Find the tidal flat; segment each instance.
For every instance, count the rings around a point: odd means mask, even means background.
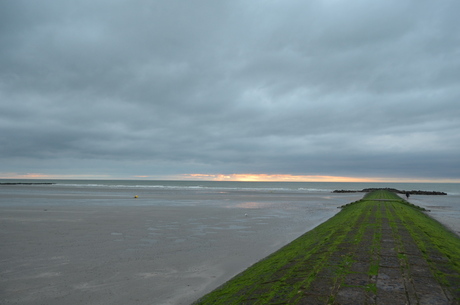
[[[215,192],[149,191],[78,189],[67,187],[58,188],[43,186],[2,186],[0,197],[0,270],[1,304],[189,304],[279,248],[338,213],[337,206],[359,196],[347,195],[314,194],[306,197],[302,194],[238,192],[231,193]],[[138,195],[138,199],[133,198],[134,193]]]
[[[332,217],[340,211],[337,207],[361,199],[364,194],[332,194],[329,189],[337,187],[325,183],[323,191],[318,184],[296,184],[293,189],[286,189],[285,184],[269,184],[268,189],[232,183],[216,187],[212,184],[201,186],[189,185],[185,187],[157,182],[164,186],[138,186],[139,182],[128,182],[113,181],[103,184],[99,181],[68,182],[56,181],[55,185],[21,185],[0,187],[0,273],[0,304],[81,304],[189,304],[218,287],[244,270]],[[447,218],[454,230],[460,231],[456,203],[458,195],[443,196],[412,196],[410,201],[429,208],[431,215],[438,215],[441,222]]]

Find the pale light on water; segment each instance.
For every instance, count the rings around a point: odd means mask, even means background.
[[[252,182],[230,181],[185,181],[139,180],[39,180],[17,179],[0,179],[0,183],[53,183],[57,186],[98,188],[97,187],[121,188],[158,189],[212,189],[235,190],[293,191],[306,192],[329,192],[342,189],[351,190],[359,190],[367,188],[393,188],[403,190],[419,190],[447,192],[449,194],[460,195],[460,183],[396,183],[356,182]]]
[[[0,183],[34,183],[30,185],[18,185],[14,186],[2,185],[0,189],[0,206],[67,206],[71,205],[82,206],[213,206],[231,207],[245,209],[261,209],[265,208],[290,209],[303,208],[307,205],[311,208],[323,204],[339,206],[363,197],[363,193],[334,194],[333,190],[360,190],[368,188],[393,188],[401,190],[416,190],[446,192],[447,196],[414,195],[410,197],[411,202],[426,207],[432,211],[431,215],[448,226],[456,232],[460,232],[460,197],[460,184],[454,183],[383,183],[331,182],[253,182],[219,181],[176,181],[124,180],[16,180],[0,179]],[[52,183],[45,185],[36,183]],[[132,200],[134,196],[138,196],[136,200]]]

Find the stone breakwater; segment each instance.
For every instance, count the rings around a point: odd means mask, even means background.
[[[347,206],[338,214],[251,267],[214,291],[198,300],[194,304],[336,304],[430,304],[435,305],[460,304],[460,239],[421,211],[409,205],[396,194],[383,190],[366,194],[363,199]]]
[[[0,185],[51,185],[55,183],[34,183],[36,182],[32,183],[18,182],[11,182],[6,183],[0,183]]]
[[[395,193],[401,194],[420,195],[446,195],[448,194],[444,192],[434,191],[430,191],[414,190],[408,191],[404,190],[400,190],[392,188],[365,188],[367,189],[357,190],[334,190],[333,193],[357,193],[362,192],[367,193],[372,192],[378,190],[386,190]]]

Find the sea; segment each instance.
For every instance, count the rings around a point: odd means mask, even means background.
[[[360,190],[368,188],[392,188],[405,191],[417,190],[443,192],[448,195],[412,195],[409,201],[431,211],[431,216],[440,221],[456,233],[460,235],[460,183],[375,183],[347,182],[262,182],[216,181],[137,180],[76,180],[0,179],[0,206],[24,206],[35,205],[58,206],[62,205],[85,206],[176,206],[221,206],[254,209],[252,208],[284,207],[280,210],[303,206],[308,206],[312,208],[325,206],[336,207],[362,198],[363,193],[333,193],[334,190]]]
[[[85,188],[92,189],[99,188],[133,190],[137,189],[152,190],[198,190],[217,191],[221,190],[246,191],[279,191],[299,193],[320,192],[331,192],[335,190],[361,190],[367,188],[392,188],[409,191],[413,190],[436,191],[445,192],[449,195],[460,195],[460,183],[390,183],[368,182],[253,182],[231,181],[203,181],[151,180],[77,180],[13,179],[0,179],[0,184],[12,183],[25,184],[41,184],[50,183],[56,188],[64,187]]]

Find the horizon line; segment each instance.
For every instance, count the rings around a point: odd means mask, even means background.
[[[408,178],[368,177],[353,177],[341,176],[319,175],[303,175],[281,174],[250,174],[246,173],[242,174],[195,174],[159,175],[147,175],[116,176],[106,175],[59,175],[35,173],[17,174],[19,173],[0,173],[0,179],[9,179],[13,180],[17,179],[38,180],[143,180],[196,181],[211,181],[248,182],[337,182],[360,183],[460,183],[460,179],[444,178]]]

